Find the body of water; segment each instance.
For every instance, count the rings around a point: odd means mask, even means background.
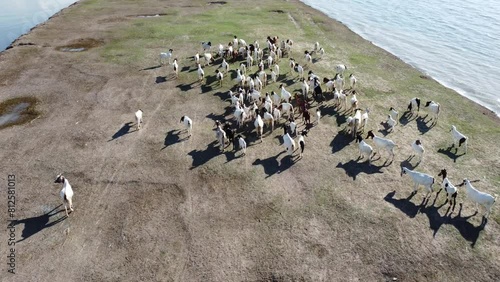
[[[446,86],[455,90],[462,95],[492,110],[500,117],[500,0],[473,0],[469,1],[435,0],[300,0],[308,5],[343,23],[359,35],[400,58]]]
[[[76,2],[76,0],[0,0],[0,51],[4,50],[7,47],[16,39],[23,34],[27,33],[33,27],[45,21],[50,17],[61,10]]]

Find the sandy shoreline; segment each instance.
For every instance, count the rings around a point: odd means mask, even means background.
[[[500,152],[496,146],[500,119],[490,111],[429,79],[391,54],[369,43],[340,23],[298,1],[260,1],[253,9],[245,8],[246,1],[229,1],[225,4],[202,1],[124,1],[82,0],[63,10],[15,41],[12,48],[0,53],[0,88],[3,99],[24,96],[36,96],[40,117],[30,123],[1,130],[0,171],[17,176],[16,239],[17,274],[0,279],[4,281],[356,281],[384,281],[396,278],[400,281],[495,281],[500,275],[500,212],[496,206],[485,225],[463,193],[459,195],[459,203],[451,215],[443,192],[422,203],[423,190],[411,197],[411,178],[400,176],[401,166],[412,166],[435,176],[445,166],[456,184],[463,177],[482,180],[476,185],[485,192],[500,194]],[[358,76],[361,107],[371,109],[369,129],[392,138],[399,146],[392,164],[385,163],[385,155],[375,159],[372,166],[358,159],[358,144],[342,132],[347,114],[329,104],[312,103],[311,113],[321,108],[323,118],[310,130],[303,159],[286,157],[281,142],[282,128],[265,129],[263,141],[259,141],[252,126],[242,131],[249,146],[244,157],[228,148],[221,154],[214,139],[214,120],[232,120],[233,109],[229,105],[227,91],[233,87],[235,62],[221,88],[214,79],[216,66],[205,66],[206,83],[199,83],[192,56],[200,50],[200,41],[224,42],[230,40],[235,33],[250,42],[257,38],[263,46],[265,36],[277,34],[282,38],[294,38],[297,57],[317,39],[328,49],[325,57],[308,66],[321,76],[331,76],[333,64],[346,62]],[[423,107],[416,119],[402,119],[395,132],[385,134],[380,122],[386,119],[388,105],[397,106],[403,114],[408,100],[415,95],[440,101],[444,109],[435,127],[427,124]],[[60,186],[53,184],[56,174],[63,172],[75,190],[75,212],[65,219],[59,196]],[[451,122],[472,136],[468,154],[449,149]],[[174,80],[172,66],[158,66],[158,53],[172,47],[180,64],[179,78]],[[290,91],[299,92],[301,87],[284,59],[280,64],[282,81]],[[410,140],[423,139],[427,152],[422,164],[408,157],[411,153]],[[178,119],[187,114],[194,120],[193,136],[188,139]],[[139,108],[144,111],[144,127],[137,132],[133,113]],[[6,265],[7,243],[0,243],[0,263]],[[89,48],[83,52],[62,52],[79,44]],[[266,86],[266,91],[277,91],[277,83]],[[7,210],[6,200],[0,202],[0,209]],[[327,47],[336,41],[337,49]],[[143,18],[147,14],[163,16]]]

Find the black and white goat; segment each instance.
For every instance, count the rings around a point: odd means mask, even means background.
[[[180,120],[181,123],[183,123],[186,130],[188,134],[188,137],[191,137],[192,127],[193,126],[192,121],[188,116],[182,116]]]
[[[169,49],[167,53],[161,52],[160,55],[160,65],[162,65],[164,64],[164,60],[167,60],[170,66],[171,62],[171,61],[173,50],[174,49]]]
[[[455,147],[456,145],[456,151],[458,151],[458,147],[461,147],[462,144],[464,144],[465,153],[467,153],[467,145],[468,137],[461,133],[456,129],[456,126],[452,125],[451,128],[453,143],[452,147]]]
[[[73,194],[74,194],[71,186],[68,180],[61,174],[58,174],[54,183],[62,183],[63,187],[61,191],[60,190],[60,195],[63,200],[63,203],[65,208],[66,216],[68,216],[68,206],[70,210],[70,212],[74,211],[73,206],[72,200]]]

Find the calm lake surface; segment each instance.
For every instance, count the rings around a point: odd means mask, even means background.
[[[466,1],[442,0],[300,0],[308,5],[343,23],[359,35],[400,58],[448,87],[453,89],[462,95],[492,110],[500,117],[500,0],[472,0]]]
[[[45,21],[50,17],[61,10],[76,2],[75,0],[0,0],[0,51],[4,50],[7,47],[16,39],[23,34],[27,33],[33,27]]]

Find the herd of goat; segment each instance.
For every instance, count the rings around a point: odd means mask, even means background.
[[[342,109],[353,116],[347,117],[344,132],[356,140],[359,150],[358,160],[366,158],[370,165],[374,155],[381,150],[386,151],[393,161],[396,143],[389,139],[375,135],[371,129],[364,140],[360,133],[366,128],[370,113],[370,109],[360,110],[357,95],[357,78],[351,73],[348,78],[348,82],[343,78],[347,67],[341,64],[334,66],[335,75],[333,79],[324,78],[322,81],[313,71],[305,72],[314,62],[313,56],[321,57],[326,53],[317,41],[312,51],[304,51],[302,65],[291,56],[294,46],[293,40],[281,40],[277,37],[266,37],[267,48],[261,47],[257,41],[250,45],[235,36],[227,45],[219,44],[218,48],[213,48],[211,42],[201,42],[202,52],[193,56],[197,71],[199,83],[205,83],[205,68],[210,65],[215,66],[215,78],[219,87],[222,87],[224,79],[230,76],[231,63],[236,66],[236,79],[226,79],[231,88],[228,96],[234,109],[233,116],[235,122],[223,121],[215,121],[215,135],[221,151],[225,151],[227,141],[233,144],[233,150],[242,150],[242,156],[246,155],[247,144],[243,133],[251,133],[255,127],[258,140],[262,141],[264,128],[269,128],[272,132],[275,126],[281,125],[283,129],[282,141],[287,153],[292,156],[297,149],[296,142],[300,145],[299,160],[304,155],[305,137],[312,126],[309,101],[328,102],[327,96],[333,100],[333,106],[338,110]],[[449,204],[455,206],[459,186],[465,186],[466,197],[476,203],[476,213],[480,204],[486,209],[485,218],[488,216],[496,199],[491,195],[479,191],[473,187],[470,180],[466,179],[459,185],[454,185],[449,181],[447,172],[444,168],[438,175],[442,177],[441,189],[445,190]],[[278,93],[273,91],[263,94],[263,90],[268,84],[278,82],[280,77],[280,68],[279,63],[284,57],[288,57],[288,65],[293,76],[301,84],[301,91],[293,95],[286,89],[284,83],[280,84]],[[412,178],[414,185],[412,193],[416,193],[418,186],[424,186],[427,192],[425,199],[434,191],[433,186],[436,181],[433,176],[404,167],[401,168],[401,176],[408,175]],[[72,198],[73,191],[67,179],[58,174],[56,182],[64,184],[61,193],[68,216],[67,206],[73,212]],[[174,50],[170,49],[165,53],[160,53],[160,65],[168,64],[172,66],[173,76],[176,80],[179,75],[179,63],[173,54]],[[466,154],[468,137],[451,125],[452,145],[457,150],[462,147]],[[388,132],[392,132],[399,119],[399,112],[391,106],[385,122]],[[437,122],[440,111],[440,103],[429,101],[424,105],[432,116],[433,124]],[[413,115],[420,110],[421,100],[416,97],[409,101],[405,114]],[[425,151],[421,140],[414,140],[411,146],[420,163],[424,156]],[[193,122],[188,116],[182,116],[180,120],[188,136],[192,136]],[[136,128],[140,131],[143,121],[143,113],[140,109],[135,114]],[[298,131],[297,117],[301,117],[306,129]],[[316,113],[316,126],[320,125],[321,113],[318,106]],[[377,152],[373,148],[365,139],[372,139]],[[254,67],[257,71],[250,73]]]

